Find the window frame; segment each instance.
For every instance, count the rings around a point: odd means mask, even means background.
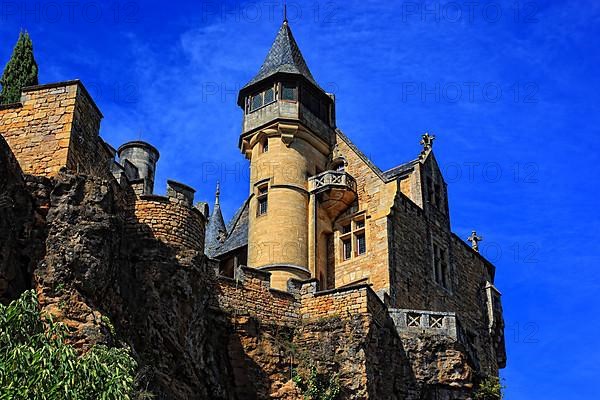
[[[259,217],[266,215],[268,212],[268,203],[269,187],[267,183],[257,186],[257,193],[256,195],[257,199],[257,203],[256,216]],[[264,206],[264,212],[263,209],[263,204]]]
[[[340,242],[342,263],[343,262],[349,261],[355,258],[361,257],[367,254],[368,250],[367,241],[366,222],[366,215],[362,214],[352,218],[350,220],[340,224],[338,229]],[[350,245],[350,256],[347,258],[346,248],[348,242]],[[362,250],[361,252],[360,239],[363,243]]]

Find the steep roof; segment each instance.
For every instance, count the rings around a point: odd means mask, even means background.
[[[216,250],[222,243],[221,241],[227,233],[227,229],[226,229],[220,206],[219,198],[220,192],[219,185],[217,182],[217,187],[214,208],[207,225],[205,237],[205,252],[209,257],[213,257]]]
[[[238,210],[227,227],[228,234],[225,240],[214,252],[213,258],[217,258],[239,248],[248,245],[248,227],[249,205],[249,197]]]
[[[291,30],[287,21],[284,21],[278,32],[276,37],[259,71],[255,77],[246,84],[242,90],[247,88],[262,80],[278,73],[287,73],[301,75],[318,87],[317,83],[313,77],[302,55],[297,43],[294,38]]]

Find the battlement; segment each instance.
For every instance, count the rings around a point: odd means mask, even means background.
[[[137,193],[133,200],[133,211],[128,221],[128,229],[138,236],[155,238],[172,247],[192,250],[203,252],[206,219],[200,210],[192,206],[194,190],[184,185],[178,186],[171,181],[168,187],[169,196],[161,196],[150,194],[139,194],[140,189],[143,185],[143,181],[136,181],[132,183],[133,190]]]

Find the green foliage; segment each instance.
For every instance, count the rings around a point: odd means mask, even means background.
[[[27,399],[38,400],[113,400],[128,400],[140,395],[135,390],[135,373],[137,365],[128,350],[96,346],[83,355],[79,357],[74,348],[65,342],[68,330],[64,324],[56,323],[49,318],[42,317],[36,295],[33,291],[27,291],[17,300],[6,306],[0,304],[0,400]]]
[[[334,400],[339,396],[341,388],[339,381],[339,374],[335,374],[327,375],[319,374],[315,365],[314,364],[310,366],[307,374],[303,374],[296,372],[293,377],[294,383],[302,390],[305,400]]]
[[[1,104],[9,104],[19,102],[22,88],[38,84],[38,66],[35,60],[33,52],[33,45],[30,37],[27,32],[21,32],[11,57],[5,68],[4,72],[0,80],[2,87],[2,91],[0,94],[0,100]]]
[[[476,400],[501,400],[503,397],[503,390],[506,387],[502,385],[499,378],[494,376],[491,376],[486,378],[482,381],[474,395]]]

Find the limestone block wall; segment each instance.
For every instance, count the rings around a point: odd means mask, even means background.
[[[493,282],[493,266],[478,254],[474,252],[459,238],[427,218],[422,209],[400,192],[396,199],[390,222],[390,270],[392,282],[390,294],[390,303],[395,307],[407,309],[455,312],[467,336],[475,349],[483,370],[491,374],[497,373],[498,365],[491,337],[487,327],[488,321],[485,287],[486,281]],[[449,288],[444,288],[435,282],[433,275],[433,267],[432,240],[447,248],[449,256]]]
[[[70,81],[25,88],[22,94],[21,103],[0,108],[0,134],[6,139],[25,174],[54,177],[63,166],[75,171],[86,172],[105,172],[103,166],[108,167],[109,155],[98,135],[99,126],[102,115],[85,89],[79,81]],[[102,171],[91,171],[97,169]]]
[[[139,236],[153,237],[173,247],[204,252],[205,219],[200,211],[176,199],[162,196],[150,195],[142,195],[133,199],[133,213],[128,222],[128,229]]]
[[[388,243],[387,236],[388,224],[387,217],[391,208],[397,187],[395,182],[385,183],[351,146],[346,139],[338,135],[337,140],[337,145],[347,162],[346,171],[355,178],[357,185],[357,193],[358,199],[357,208],[350,210],[338,218],[334,240],[335,264],[335,286],[339,287],[363,279],[372,284],[375,291],[388,290],[389,286],[388,257]],[[366,254],[352,258],[348,260],[343,260],[339,229],[342,223],[360,212],[364,212],[366,227]]]
[[[236,273],[236,279],[220,276],[217,280],[215,290],[216,295],[213,299],[213,307],[234,315],[247,315],[255,318],[263,324],[273,324],[289,326],[296,326],[299,316],[299,304],[293,293],[272,289],[270,285],[270,273],[252,268],[240,267]]]

